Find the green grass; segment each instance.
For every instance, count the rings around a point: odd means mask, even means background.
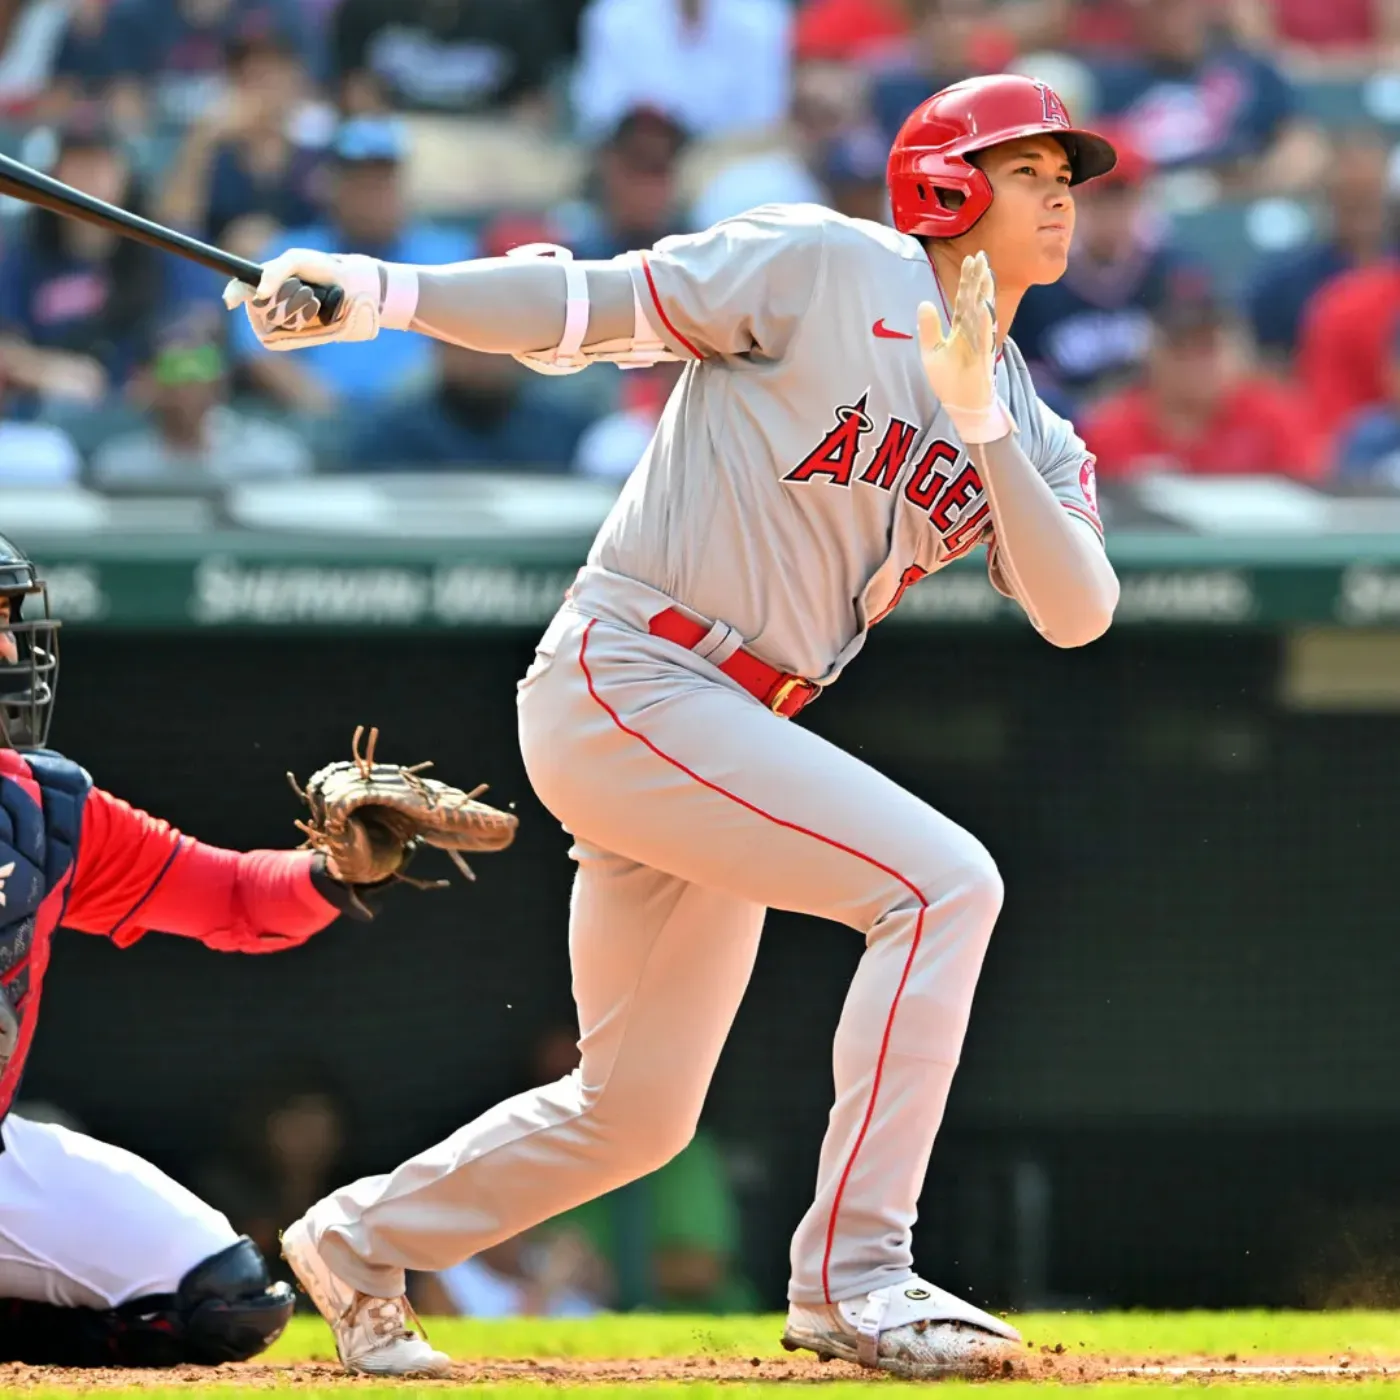
[[[1236,1312],[1030,1314],[1012,1319],[1029,1342],[1117,1355],[1160,1356],[1191,1354],[1248,1359],[1250,1353],[1328,1358],[1345,1353],[1400,1359],[1400,1312],[1291,1313],[1252,1311]],[[694,1356],[739,1358],[780,1356],[781,1316],[705,1317],[643,1317],[624,1315],[579,1321],[431,1319],[426,1323],[434,1344],[459,1359],[487,1358],[506,1359],[586,1357],[613,1360]],[[298,1317],[269,1355],[269,1359],[313,1359],[333,1356],[329,1335],[318,1319]]]
[[[289,1371],[273,1380],[271,1390],[310,1400],[343,1400],[348,1392],[367,1400],[410,1400],[451,1391],[504,1400],[557,1400],[561,1392],[584,1391],[593,1400],[774,1400],[775,1392],[819,1392],[819,1400],[865,1400],[874,1386],[909,1388],[884,1377],[852,1382],[849,1370],[818,1371],[813,1381],[747,1379],[715,1382],[705,1379],[705,1362],[743,1361],[785,1359],[778,1343],[782,1318],[773,1317],[605,1317],[581,1322],[428,1320],[433,1342],[459,1360],[554,1361],[576,1358],[610,1361],[700,1358],[694,1379],[581,1382],[527,1378],[461,1386],[354,1381],[329,1384]],[[1226,1313],[1041,1313],[1014,1319],[1034,1348],[1059,1346],[1071,1354],[1133,1359],[1203,1357],[1239,1361],[1286,1358],[1326,1365],[1347,1354],[1357,1366],[1384,1361],[1400,1367],[1400,1312],[1273,1313],[1258,1311]],[[1213,1398],[1255,1395],[1263,1388],[1282,1385],[1292,1397],[1338,1393],[1338,1380],[1135,1379],[1072,1385],[1027,1381],[984,1383],[979,1390],[1065,1393],[1069,1400],[1092,1390],[1094,1400],[1140,1400],[1146,1390],[1207,1386]],[[268,1384],[256,1389],[231,1366],[198,1382],[182,1384],[151,1374],[148,1384],[26,1388],[12,1392],[19,1400],[71,1400],[76,1390],[109,1400],[189,1400],[192,1392],[214,1392],[218,1400],[268,1400]],[[333,1359],[329,1335],[318,1319],[299,1316],[266,1359],[282,1363]],[[1346,1394],[1400,1394],[1400,1370],[1395,1379],[1362,1377],[1341,1382]]]

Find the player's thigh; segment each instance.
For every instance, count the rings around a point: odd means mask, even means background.
[[[0,1155],[0,1296],[23,1297],[69,1306],[107,1307],[151,1293],[172,1292],[189,1269],[236,1241],[236,1234],[225,1217],[152,1165],[132,1153],[56,1125],[32,1122],[10,1115],[0,1127],[5,1150]]]
[[[629,1115],[641,1105],[665,1105],[667,1123],[694,1124],[722,1048],[750,978],[761,934],[765,908],[720,890],[696,885],[579,841],[571,852],[578,865],[571,906],[570,949],[574,993],[579,1015],[582,1061],[579,1072],[588,1098]]]
[[[972,884],[990,906],[1000,901],[1000,884],[990,855],[973,836],[890,779],[800,725],[780,719],[746,695],[656,659],[651,641],[599,625],[564,637],[559,652],[526,700],[540,715],[522,714],[522,749],[539,797],[571,832],[634,861],[757,904],[832,917],[864,931],[904,897],[926,905]]]

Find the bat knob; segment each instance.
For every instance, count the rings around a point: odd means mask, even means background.
[[[344,299],[344,291],[339,285],[333,285],[323,289],[317,288],[320,309],[318,318],[321,324],[328,325],[332,323],[340,312]]]

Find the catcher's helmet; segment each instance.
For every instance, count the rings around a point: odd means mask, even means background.
[[[1062,99],[1045,84],[1016,74],[969,79],[949,86],[926,100],[909,116],[896,137],[888,161],[887,178],[895,227],[902,233],[939,238],[954,237],[970,230],[990,206],[994,194],[988,177],[965,157],[969,154],[1020,136],[1050,134],[1064,144],[1072,169],[1072,185],[1109,172],[1117,161],[1114,149],[1103,137],[1073,126]],[[961,193],[964,201],[955,209],[946,208],[939,198],[940,190]]]
[[[11,663],[0,656],[0,743],[18,749],[37,749],[45,746],[56,694],[58,674],[57,630],[61,624],[50,612],[47,585],[39,579],[34,563],[8,539],[0,535],[0,596],[9,600],[10,620],[0,622],[0,633],[10,633],[14,639],[18,658]],[[26,602],[37,616],[23,617]]]

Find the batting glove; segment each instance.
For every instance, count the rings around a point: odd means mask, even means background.
[[[236,280],[228,282],[222,297],[230,311],[243,304],[259,342],[269,350],[289,350],[336,342],[354,342],[374,339],[382,328],[407,329],[417,305],[417,276],[412,268],[360,255],[337,255],[306,249],[293,249],[266,263],[256,289]],[[327,325],[320,321],[321,303],[318,289],[340,286],[344,297],[334,319]]]
[[[938,310],[928,301],[918,307],[918,332],[923,365],[930,385],[965,444],[981,444],[1001,439],[1014,430],[1014,425],[995,392],[995,286],[985,252],[964,258],[949,329],[945,338]]]

